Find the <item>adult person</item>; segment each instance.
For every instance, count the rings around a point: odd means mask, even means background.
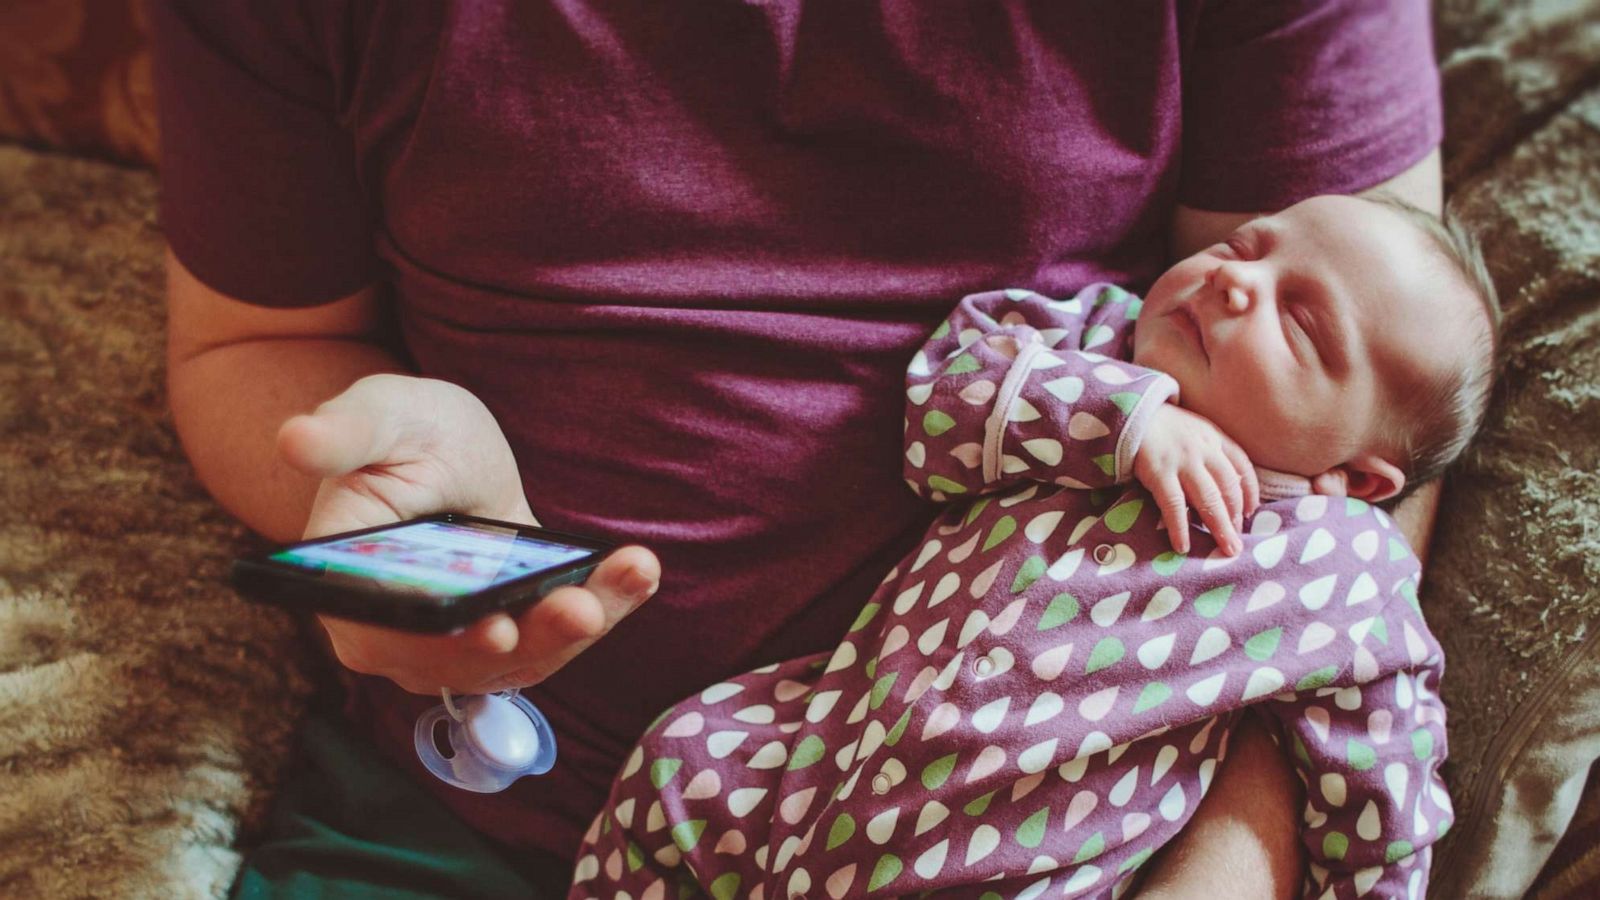
[[[515,621],[499,616],[451,638],[425,638],[324,619],[337,658],[356,673],[347,712],[381,751],[416,775],[408,731],[441,685],[468,692],[524,684],[561,736],[558,768],[495,796],[468,795],[419,775],[423,785],[536,883],[558,881],[625,748],[660,708],[720,677],[831,645],[877,580],[935,513],[900,483],[895,419],[905,359],[958,296],[1001,285],[1064,295],[1095,279],[1141,288],[1172,258],[1214,241],[1249,215],[1314,194],[1386,187],[1437,211],[1439,106],[1425,2],[1204,2],[984,4],[848,3],[260,3],[165,0],[151,4],[162,127],[163,219],[170,243],[169,389],[176,426],[199,476],[220,503],[259,533],[282,541],[452,509],[632,541],[583,586],[562,589]],[[450,895],[524,891],[482,863],[440,863],[463,845],[391,802],[376,827],[368,804],[398,787],[350,780],[363,748],[317,728],[307,744],[325,779],[308,799],[341,788],[341,825],[298,814],[299,837],[267,843],[246,866],[246,890],[361,882]],[[1200,890],[1212,879],[1278,896],[1296,883],[1294,785],[1263,732],[1248,729],[1186,839],[1155,865],[1145,893]],[[1408,525],[1419,548],[1431,506],[1423,501]]]

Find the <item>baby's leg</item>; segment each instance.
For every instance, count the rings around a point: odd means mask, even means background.
[[[675,705],[650,725],[614,781],[608,802],[590,829],[579,852],[570,899],[610,900],[623,892],[636,900],[675,899],[683,881],[720,900],[749,892],[762,879],[769,855],[768,840],[776,790],[787,763],[794,734],[801,728],[812,686],[831,654],[821,653],[758,669],[713,686]]]

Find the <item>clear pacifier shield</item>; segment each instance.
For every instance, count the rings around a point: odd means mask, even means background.
[[[414,734],[416,752],[426,768],[446,783],[465,790],[483,793],[500,792],[520,777],[545,773],[553,766],[556,756],[555,736],[544,716],[532,703],[515,693],[461,697],[457,704],[458,719],[444,703],[431,709],[418,718]],[[450,753],[441,752],[440,743]]]

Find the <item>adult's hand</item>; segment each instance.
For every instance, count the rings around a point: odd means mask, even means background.
[[[294,468],[322,479],[305,531],[307,539],[448,511],[537,525],[523,491],[515,459],[497,422],[481,401],[467,390],[445,381],[393,374],[365,376],[309,415],[294,416],[283,424],[277,436],[278,453]],[[582,586],[562,586],[516,618],[496,613],[450,635],[423,635],[319,615],[339,662],[358,673],[385,676],[412,693],[434,694],[443,686],[460,693],[481,693],[531,685],[543,680],[603,635],[655,591],[660,579],[659,561],[643,546],[626,546],[607,556]]]

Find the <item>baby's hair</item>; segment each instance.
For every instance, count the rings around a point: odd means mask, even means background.
[[[1381,505],[1392,508],[1418,487],[1440,476],[1465,450],[1484,421],[1497,363],[1501,314],[1496,288],[1489,274],[1477,239],[1448,211],[1442,218],[1385,192],[1363,197],[1404,217],[1425,235],[1453,274],[1461,280],[1481,304],[1485,323],[1459,365],[1423,384],[1390,418],[1387,441],[1401,456],[1396,462],[1407,476],[1404,489]]]

